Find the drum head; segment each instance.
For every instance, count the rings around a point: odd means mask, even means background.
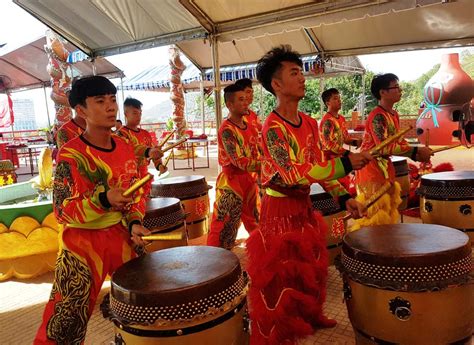
[[[159,197],[149,199],[146,204],[146,210],[143,222],[143,226],[151,230],[155,228],[159,228],[167,226],[172,225],[184,220],[186,215],[181,205],[181,201],[176,198],[163,198]]]
[[[197,302],[209,296],[216,295],[226,290],[239,280],[241,273],[240,262],[236,255],[229,251],[221,248],[206,246],[189,246],[185,247],[177,247],[154,252],[129,261],[115,271],[112,277],[111,293],[114,298],[126,304],[146,306],[174,306]]]
[[[452,171],[448,172],[444,172],[428,174],[422,176],[419,190],[419,194],[428,198],[443,200],[451,199],[453,200],[470,199],[474,198],[474,171]]]
[[[209,188],[206,181],[204,176],[198,175],[193,175],[189,176],[181,176],[169,178],[153,182],[152,187],[151,195],[157,197],[175,197],[180,199],[187,198],[203,194],[208,192]]]

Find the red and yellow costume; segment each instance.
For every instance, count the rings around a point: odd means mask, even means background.
[[[246,115],[245,116],[246,121],[251,125],[256,128],[257,128],[258,133],[261,133],[262,129],[262,124],[259,117],[258,116],[253,110],[249,109],[249,113]]]
[[[223,170],[216,179],[216,200],[214,204],[213,213],[207,244],[230,249],[234,244],[241,221],[249,233],[258,228],[257,190],[256,175],[260,170],[260,155],[258,145],[258,129],[244,118],[244,128],[241,128],[228,119],[223,122],[218,132],[218,161]]]
[[[328,112],[323,117],[320,123],[320,136],[322,149],[326,158],[329,159],[342,156],[346,151],[343,146],[350,138],[346,125],[345,118],[339,114],[335,116]]]
[[[307,115],[299,112],[300,124],[294,125],[286,121],[274,111],[267,119],[263,127],[264,153],[261,171],[262,184],[266,188],[262,203],[260,225],[259,229],[251,233],[247,243],[248,262],[247,267],[252,283],[249,292],[252,326],[251,345],[293,344],[300,338],[314,333],[315,328],[325,323],[323,312],[328,261],[326,246],[326,226],[320,213],[313,212],[309,195],[311,183],[318,182],[342,204],[350,197],[336,179],[346,175],[352,168],[348,157],[343,157],[324,161],[319,142],[318,127],[316,121]]]
[[[386,183],[389,182],[395,184],[393,188],[368,209],[368,213],[366,217],[356,220],[350,230],[356,230],[363,226],[389,224],[394,224],[398,222],[399,216],[398,207],[401,203],[400,193],[401,189],[399,184],[395,180],[395,171],[394,166],[390,159],[390,155],[408,156],[412,153],[412,149],[409,145],[406,140],[402,138],[384,147],[380,152],[380,157],[376,158],[367,164],[363,169],[356,171],[357,200],[363,202],[369,198]],[[398,113],[394,110],[390,112],[386,110],[379,105],[372,110],[366,121],[366,126],[361,147],[362,151],[370,150],[387,138],[396,134],[399,130],[400,126]]]
[[[60,252],[56,263],[55,278],[51,294],[43,315],[43,320],[35,339],[35,344],[79,344],[84,341],[87,325],[103,282],[107,275],[111,275],[121,265],[135,256],[132,246],[128,226],[136,222],[141,223],[145,209],[145,201],[140,190],[127,210],[122,212],[111,209],[105,193],[112,187],[128,188],[139,176],[133,147],[124,140],[115,136],[112,139],[112,148],[107,150],[93,146],[81,136],[65,144],[59,152],[54,181],[53,203],[55,215],[64,228],[60,238]]]
[[[59,149],[66,143],[82,134],[85,130],[85,128],[83,128],[72,119],[70,119],[70,120],[63,124],[57,132],[56,135],[56,140],[57,148]]]
[[[150,147],[154,144],[151,134],[147,131],[143,129],[134,130],[125,126],[115,133],[119,136],[125,138],[135,147],[139,146]],[[145,177],[148,173],[148,166],[150,160],[143,155],[138,157],[138,167],[140,178]],[[150,180],[144,187],[144,195],[148,196],[151,190],[152,180]],[[155,166],[162,160],[158,160],[153,162]]]

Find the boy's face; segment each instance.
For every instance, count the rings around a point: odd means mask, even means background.
[[[254,91],[252,87],[246,87],[244,91],[246,95],[247,99],[249,105],[252,104],[254,95]]]
[[[86,107],[79,105],[75,108],[78,115],[83,118],[86,122],[88,127],[106,128],[110,129],[115,126],[118,108],[115,95],[111,94],[107,95],[103,95],[97,96],[87,97],[85,103],[86,103]]]
[[[127,120],[127,125],[133,126],[137,126],[139,125],[141,120],[142,112],[141,108],[137,108],[129,106],[128,106],[124,108],[124,113]]]
[[[326,104],[329,111],[333,111],[337,112],[341,109],[342,103],[341,98],[339,93],[338,93],[331,95],[330,99],[326,102]]]
[[[277,96],[279,95],[292,96],[295,98],[302,99],[305,95],[305,80],[302,69],[299,65],[293,62],[283,61],[282,66],[279,72],[273,77],[272,82],[272,86]]]
[[[229,110],[232,114],[239,115],[241,116],[247,114],[249,104],[245,91],[236,91],[226,105]]]
[[[389,87],[381,90],[380,93],[381,99],[384,99],[394,103],[400,101],[402,94],[402,90],[397,80],[395,80],[390,82]]]

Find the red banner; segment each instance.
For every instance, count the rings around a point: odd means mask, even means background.
[[[13,106],[13,102],[9,94],[0,94],[0,128],[8,128],[12,126],[14,122]]]

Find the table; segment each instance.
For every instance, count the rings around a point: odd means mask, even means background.
[[[183,168],[177,168],[175,164],[175,160],[174,149],[176,148],[173,148],[170,154],[173,162],[173,170],[180,170],[191,169],[194,171],[197,169],[206,168],[210,168],[209,151],[209,139],[188,139],[184,144],[187,155],[188,166]],[[195,149],[201,146],[206,157],[206,164],[201,166],[196,166],[195,159]],[[178,140],[169,140],[170,145]],[[191,159],[192,165],[189,164]]]
[[[39,153],[40,149],[45,148],[50,146],[49,144],[45,143],[43,144],[35,144],[23,146],[17,146],[7,147],[7,150],[10,151],[12,156],[17,157],[18,157],[18,151],[22,151],[27,150],[28,154],[30,169],[30,173],[26,173],[27,174],[31,174],[33,176],[35,172],[35,167],[33,163],[33,154],[34,152],[36,157],[36,153]],[[17,175],[25,175],[25,173],[21,173],[17,173]],[[19,168],[19,163],[18,166]]]

